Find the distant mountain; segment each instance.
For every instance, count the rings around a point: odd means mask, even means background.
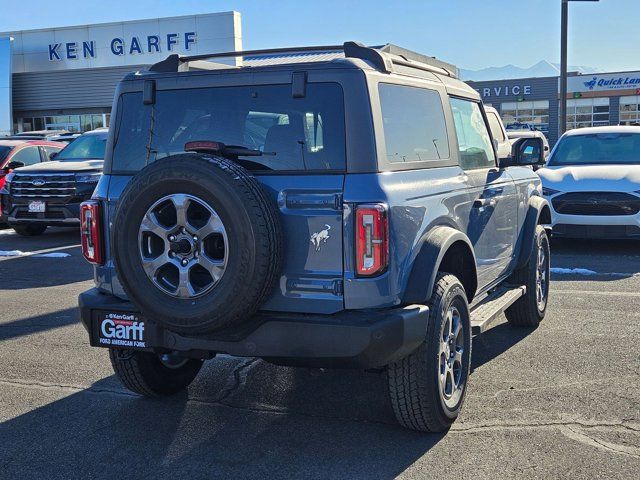
[[[460,69],[460,75],[463,80],[479,81],[511,79],[537,77],[543,77],[558,76],[560,72],[559,64],[554,64],[545,60],[543,60],[527,68],[524,68],[509,64],[501,67],[490,67],[478,70],[472,70]],[[576,71],[584,74],[597,72],[599,69],[583,66],[569,66],[567,70],[571,72]]]

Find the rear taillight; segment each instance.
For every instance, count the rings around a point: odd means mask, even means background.
[[[356,207],[356,271],[359,276],[370,276],[378,274],[382,272],[387,268],[389,252],[388,229],[388,220],[387,211],[385,206],[376,204],[377,205],[360,205]]]
[[[80,207],[81,233],[81,241],[83,254],[88,262],[99,265],[104,263],[103,244],[101,221],[101,206],[99,202],[94,200],[90,200],[82,203]]]

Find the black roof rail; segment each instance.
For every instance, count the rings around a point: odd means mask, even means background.
[[[215,58],[244,57],[280,54],[290,54],[312,52],[320,52],[343,51],[346,58],[357,58],[368,61],[381,71],[388,73],[394,72],[393,64],[400,65],[438,73],[457,78],[457,68],[453,65],[392,44],[380,46],[369,47],[357,42],[349,41],[341,45],[308,46],[302,47],[292,47],[239,51],[223,52],[180,57],[176,54],[172,54],[165,59],[151,66],[148,71],[155,72],[177,72],[181,70],[181,64]]]
[[[456,66],[447,62],[406,49],[393,44],[388,44],[380,48],[381,51],[393,55],[402,57],[409,62],[406,63],[394,58],[393,62],[400,65],[413,66],[411,67],[420,68],[415,62],[427,65],[436,69],[440,69],[444,71],[446,75],[456,78],[458,77],[458,70]]]

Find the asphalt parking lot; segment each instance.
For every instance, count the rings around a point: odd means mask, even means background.
[[[52,229],[41,237],[24,238],[0,229],[0,251],[39,253],[62,252],[71,256],[0,256],[0,478],[280,478],[447,478],[638,478],[640,458],[640,243],[610,242],[554,242],[552,266],[562,273],[554,274],[548,316],[537,330],[515,330],[502,322],[474,342],[470,390],[461,416],[447,435],[425,435],[397,428],[386,393],[384,374],[275,367],[260,360],[223,357],[209,361],[186,395],[152,401],[130,394],[114,379],[106,351],[89,347],[86,333],[76,317],[77,294],[92,285],[92,269],[82,260],[77,230]]]

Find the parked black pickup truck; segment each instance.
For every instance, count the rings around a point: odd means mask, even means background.
[[[48,226],[68,226],[79,225],[79,206],[81,202],[90,198],[102,172],[108,129],[99,129],[84,134],[73,141],[63,150],[51,157],[51,161],[19,168],[7,176],[5,185],[2,191],[2,211],[6,213],[8,222],[19,234],[29,236],[42,234]]]

